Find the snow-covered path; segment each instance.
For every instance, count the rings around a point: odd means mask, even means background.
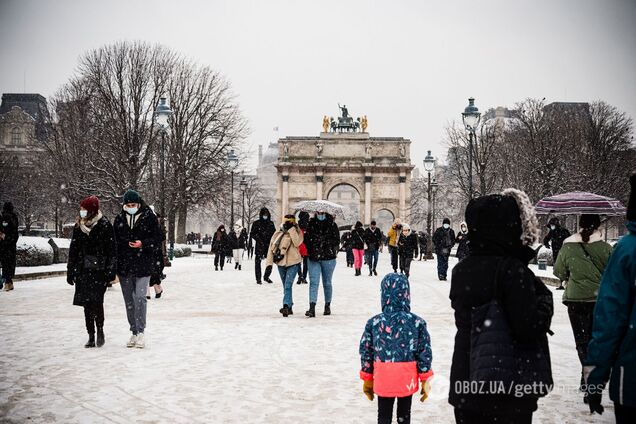
[[[382,253],[378,277],[355,276],[340,257],[334,278],[333,316],[308,319],[303,315],[308,305],[308,285],[294,285],[295,315],[284,319],[278,312],[283,294],[276,269],[273,275],[276,284],[257,286],[254,282],[252,261],[246,261],[240,273],[228,264],[224,272],[214,272],[210,256],[177,259],[167,273],[164,298],[148,301],[147,349],[128,349],[124,346],[129,336],[123,301],[118,285],[105,293],[106,345],[100,349],[83,349],[86,338],[82,309],[71,305],[74,290],[62,278],[17,282],[14,292],[0,293],[0,423],[44,422],[83,423],[375,423],[376,407],[360,392],[358,343],[366,320],[379,311],[379,279],[389,270],[388,255]],[[454,423],[452,408],[447,402],[448,381],[455,329],[448,296],[449,282],[437,282],[434,261],[412,263],[412,310],[426,320],[431,335],[436,376],[431,396],[424,404],[413,402],[413,422]],[[565,308],[560,302],[561,292],[555,292],[554,337],[550,338],[554,378],[557,389],[540,403],[534,423],[613,423],[613,409],[605,396],[606,414],[591,418],[577,388],[580,369]],[[323,300],[321,291],[317,310],[322,313]]]

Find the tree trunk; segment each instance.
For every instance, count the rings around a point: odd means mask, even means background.
[[[167,235],[169,243],[173,243],[175,239],[175,226],[176,212],[174,208],[173,207],[169,210],[168,215],[168,235]]]
[[[178,212],[177,236],[177,243],[185,243],[186,224],[187,216],[187,206],[185,202],[181,202]]]

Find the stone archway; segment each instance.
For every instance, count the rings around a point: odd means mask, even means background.
[[[370,137],[367,132],[344,133],[322,132],[319,137],[286,137],[278,140],[278,161],[276,165],[278,179],[277,190],[277,207],[279,217],[291,212],[296,203],[303,200],[326,199],[334,187],[344,184],[354,187],[360,196],[360,220],[368,225],[373,218],[373,211],[388,209],[393,215],[404,219],[408,214],[407,205],[410,205],[410,173],[414,167],[410,161],[410,140],[399,137]]]
[[[336,220],[339,225],[352,224],[362,219],[362,197],[358,188],[348,183],[335,183],[327,192],[326,199],[343,206],[349,211],[349,220],[345,222],[339,222],[340,220]]]
[[[383,208],[376,211],[374,215],[374,219],[376,220],[377,226],[385,234],[391,226],[395,218],[395,214],[390,210],[386,208]]]

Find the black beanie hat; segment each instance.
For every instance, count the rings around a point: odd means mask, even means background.
[[[451,222],[449,218],[444,218],[443,220],[443,224],[449,224],[449,226]]]
[[[629,221],[636,221],[636,174],[633,174],[630,178],[630,184],[631,188],[630,192],[630,196],[627,209],[626,218]]]

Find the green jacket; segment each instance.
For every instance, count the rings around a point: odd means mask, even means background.
[[[566,282],[566,288],[562,298],[563,302],[596,302],[602,274],[608,262],[613,248],[607,243],[603,241],[600,232],[595,232],[590,238],[589,243],[583,243],[580,233],[575,234],[565,240],[555,263],[553,272],[560,280]]]

